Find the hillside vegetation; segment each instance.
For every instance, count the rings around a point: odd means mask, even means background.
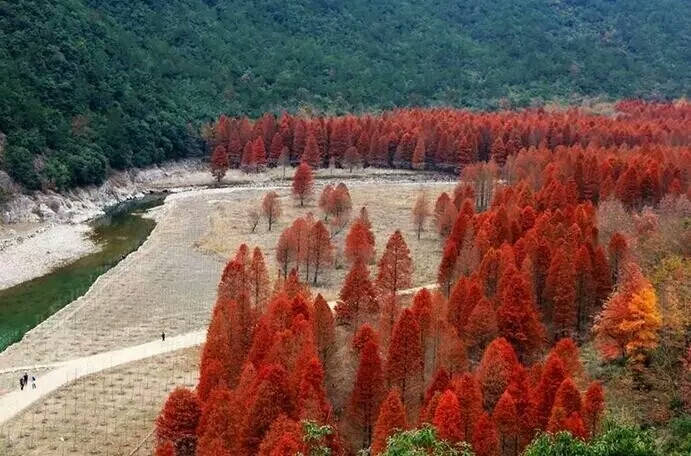
[[[222,113],[256,116],[265,111],[294,111],[303,108],[334,113],[391,108],[396,106],[441,104],[487,108],[507,105],[522,106],[541,100],[586,96],[625,97],[679,97],[688,94],[691,54],[689,43],[691,3],[681,0],[649,2],[642,0],[526,0],[519,5],[509,0],[458,2],[435,0],[402,1],[264,0],[249,2],[229,0],[0,0],[0,133],[7,136],[0,158],[3,168],[28,189],[44,187],[62,188],[100,182],[111,168],[128,168],[201,152],[198,126]]]

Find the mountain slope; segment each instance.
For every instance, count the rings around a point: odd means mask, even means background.
[[[349,0],[242,1],[227,0],[0,0],[0,131],[8,135],[2,167],[29,188],[80,185],[100,181],[110,167],[140,166],[201,151],[194,132],[200,123],[221,113],[256,115],[266,110],[295,110],[302,106],[335,112],[432,104],[493,108],[504,98],[521,107],[535,100],[586,95],[675,97],[687,95],[691,70],[691,4],[684,0],[552,0],[525,0],[519,5],[509,0],[463,2],[444,0]]]

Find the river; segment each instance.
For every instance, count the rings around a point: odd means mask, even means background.
[[[60,267],[45,275],[4,290],[0,290],[0,351],[20,340],[26,333],[71,302],[84,294],[98,277],[114,266],[143,243],[154,228],[155,221],[141,216],[143,211],[162,204],[164,195],[149,195],[139,199],[126,201],[107,210],[105,215],[91,222],[93,229],[89,236],[100,247],[98,251],[87,255],[71,263]]]

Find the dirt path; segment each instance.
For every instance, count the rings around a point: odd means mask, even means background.
[[[34,389],[17,390],[0,397],[0,425],[9,420],[34,402],[56,390],[62,386],[81,377],[131,362],[201,344],[205,340],[206,330],[201,330],[182,335],[168,338],[164,341],[159,340],[121,349],[66,361],[53,370],[38,378],[36,382],[38,388]],[[25,369],[19,369],[20,373]]]

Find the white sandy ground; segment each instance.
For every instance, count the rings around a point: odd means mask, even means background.
[[[97,246],[87,235],[91,229],[87,224],[67,225],[59,224],[50,226],[28,237],[23,237],[21,242],[16,242],[0,250],[0,290],[7,288],[43,275],[49,272],[54,268],[97,250]]]
[[[21,366],[0,370],[0,374],[17,373],[17,377],[24,372],[32,372],[38,369],[55,368],[36,380],[37,389],[16,390],[0,397],[0,425],[8,421],[36,401],[65,385],[82,377],[118,366],[162,354],[199,345],[205,342],[206,328],[173,337],[167,337],[165,341],[158,340],[138,345],[74,359],[68,361],[31,366]],[[406,295],[413,294],[423,288],[436,288],[436,283],[399,291],[399,295]],[[337,301],[330,301],[329,305],[334,307]]]

